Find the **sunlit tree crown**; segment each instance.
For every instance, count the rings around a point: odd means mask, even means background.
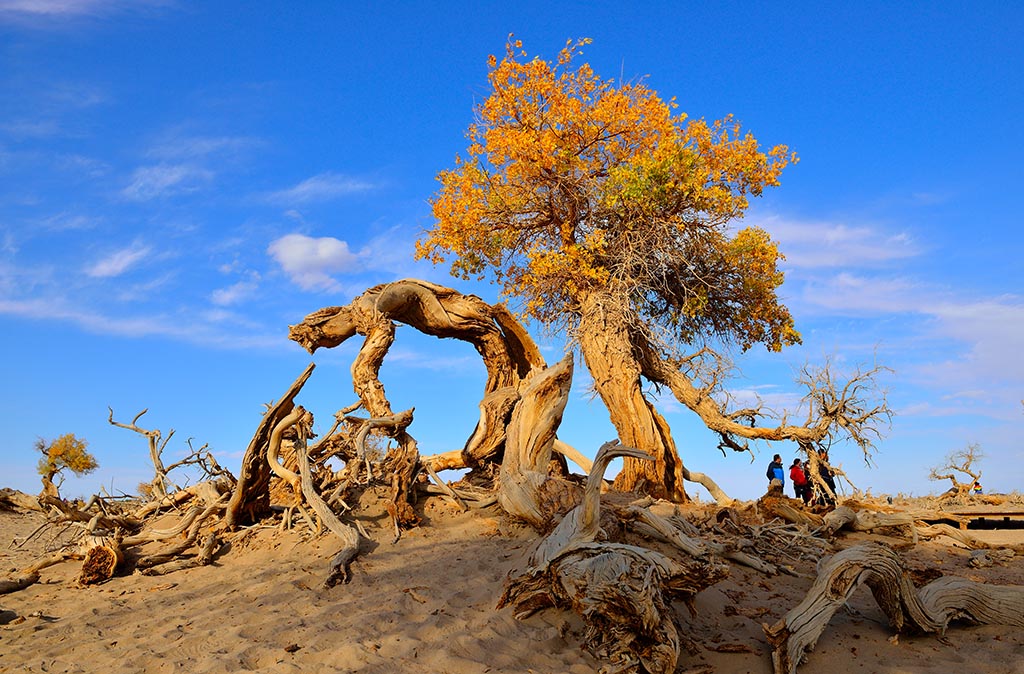
[[[778,183],[782,169],[797,158],[782,144],[764,152],[754,137],[730,117],[718,121],[690,120],[642,83],[618,83],[600,78],[588,64],[575,65],[587,40],[569,41],[554,62],[528,57],[520,42],[510,37],[504,58],[489,57],[489,96],[476,107],[476,119],[467,132],[469,143],[465,156],[456,157],[455,166],[437,175],[442,187],[430,202],[437,223],[417,244],[418,256],[437,262],[451,260],[453,275],[494,278],[506,296],[522,299],[524,315],[550,325],[573,324],[585,298],[600,290],[622,298],[639,317],[669,328],[677,338],[687,341],[712,336],[734,340],[744,348],[759,342],[773,349],[800,340],[788,310],[779,303],[776,291],[783,278],[776,264],[782,257],[768,234],[755,226],[737,230],[729,224],[745,214],[749,198]]]

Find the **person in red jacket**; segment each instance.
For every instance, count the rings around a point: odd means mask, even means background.
[[[796,498],[806,502],[808,499],[808,484],[807,477],[802,467],[800,458],[796,458],[793,462],[790,471],[790,478],[793,484]]]

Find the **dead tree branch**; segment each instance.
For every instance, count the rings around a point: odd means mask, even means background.
[[[156,499],[165,497],[173,485],[168,478],[168,470],[164,466],[162,459],[162,453],[175,431],[171,429],[166,437],[162,439],[162,431],[157,429],[151,430],[141,428],[136,424],[140,418],[148,412],[148,408],[144,409],[136,415],[132,421],[128,424],[115,421],[113,409],[108,406],[109,413],[108,422],[112,425],[139,433],[147,439],[149,450],[150,458],[155,470],[155,477],[150,484],[153,492],[152,497]]]

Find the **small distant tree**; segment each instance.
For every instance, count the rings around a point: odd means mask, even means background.
[[[945,458],[945,463],[940,466],[932,467],[928,479],[938,481],[949,479],[953,486],[948,492],[956,496],[961,496],[967,494],[976,482],[980,484],[981,472],[977,465],[984,457],[981,447],[976,443],[971,443],[966,448],[950,452]]]
[[[38,438],[34,447],[43,455],[38,464],[37,469],[42,478],[43,490],[39,497],[50,497],[59,498],[59,487],[63,482],[62,472],[66,469],[79,476],[90,473],[98,467],[98,463],[93,455],[87,451],[88,444],[85,440],[78,438],[73,434],[68,433],[48,443],[44,438]],[[55,484],[53,479],[61,475],[60,481]]]

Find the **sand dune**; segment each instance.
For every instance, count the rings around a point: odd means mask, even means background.
[[[42,582],[0,598],[0,672],[291,672],[584,673],[600,671],[602,663],[580,648],[581,621],[571,614],[549,609],[521,622],[514,619],[510,609],[495,610],[506,573],[523,567],[537,535],[508,522],[496,512],[456,514],[436,499],[426,506],[427,524],[392,544],[389,531],[366,522],[377,544],[354,563],[352,582],[329,589],[320,589],[334,545],[329,535],[314,540],[309,532],[256,527],[240,538],[212,565],[161,576],[121,575],[99,586],[79,587],[75,579],[80,566],[72,561],[44,570]],[[802,672],[993,673],[1024,672],[1024,631],[1014,628],[953,626],[944,638],[894,636],[869,593],[862,589],[834,619],[801,668]],[[698,595],[694,617],[681,605],[677,607],[700,652],[682,655],[678,672],[771,672],[769,648],[760,625],[776,621],[803,598],[815,574],[813,559],[793,563],[798,576],[769,576],[734,565],[730,577]],[[937,541],[902,550],[911,568],[1004,584],[1024,584],[1024,558],[980,569],[969,566],[970,552]],[[50,541],[42,535],[20,549],[13,545],[39,527],[41,514],[0,513],[0,564],[6,572],[28,565]],[[853,533],[843,539],[848,543],[880,537]]]

